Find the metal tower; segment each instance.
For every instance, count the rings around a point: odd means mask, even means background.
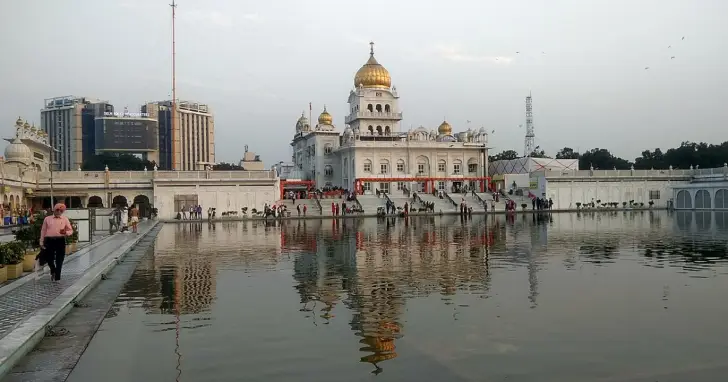
[[[526,132],[524,146],[524,157],[528,157],[534,152],[535,148],[535,135],[533,123],[532,104],[532,100],[531,93],[528,94],[530,95],[526,97]]]

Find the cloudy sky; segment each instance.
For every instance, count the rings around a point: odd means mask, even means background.
[[[421,125],[435,129],[445,116],[456,131],[484,126],[493,131],[490,142],[497,152],[507,149],[523,150],[524,97],[532,91],[537,144],[551,154],[565,146],[583,150],[602,146],[630,160],[646,149],[673,147],[686,140],[717,143],[727,140],[725,96],[728,61],[728,0],[518,0],[382,1],[286,0],[264,1],[232,0],[180,0],[177,19],[177,66],[178,98],[211,104],[216,115],[216,149],[219,161],[238,161],[246,143],[268,164],[290,158],[289,141],[299,114],[312,102],[315,119],[325,103],[341,130],[355,71],[368,59],[369,41],[374,40],[377,60],[389,70],[401,97],[404,129]],[[12,0],[0,12],[0,46],[4,54],[0,66],[0,114],[2,135],[10,135],[17,115],[38,123],[43,98],[70,95],[107,99],[117,107],[135,109],[146,101],[168,99],[171,93],[171,14],[168,0]]]

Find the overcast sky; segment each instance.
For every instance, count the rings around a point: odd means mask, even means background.
[[[312,101],[314,120],[325,103],[341,131],[355,72],[368,59],[369,41],[374,40],[377,60],[388,69],[401,97],[404,129],[421,125],[435,129],[445,116],[457,131],[484,126],[495,131],[490,142],[496,153],[508,148],[523,152],[524,97],[532,91],[537,144],[552,155],[565,145],[583,151],[597,146],[631,160],[647,149],[674,147],[684,140],[718,143],[728,139],[728,110],[723,89],[728,85],[727,0],[638,0],[382,1],[286,0],[264,1],[232,0],[180,0],[177,19],[177,98],[208,103],[215,111],[217,160],[237,163],[246,144],[268,164],[290,159],[289,142],[297,119]],[[107,99],[120,109],[126,106],[133,110],[146,101],[168,99],[171,93],[171,14],[168,0],[17,0],[5,2],[0,13],[2,60],[0,64],[0,115],[3,135],[11,135],[13,122],[19,116],[38,123],[43,98],[70,95]]]

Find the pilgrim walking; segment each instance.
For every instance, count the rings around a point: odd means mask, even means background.
[[[73,229],[68,218],[62,214],[67,210],[65,204],[59,203],[53,207],[53,214],[46,217],[43,222],[40,235],[40,239],[41,249],[45,252],[50,270],[51,280],[58,281],[61,279],[61,273],[63,262],[65,257],[66,237],[73,235]]]

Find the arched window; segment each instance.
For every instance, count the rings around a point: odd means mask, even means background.
[[[377,125],[376,130],[378,134],[378,135],[382,135],[383,133],[382,128],[381,126],[378,126]]]
[[[390,107],[387,103],[384,108],[385,112],[388,113],[390,112]]]
[[[363,168],[364,172],[368,172],[371,173],[372,171],[372,164],[371,160],[367,159],[365,159],[363,163]]]
[[[377,104],[376,107],[376,111],[381,113],[382,111],[382,106],[381,104]]]
[[[429,173],[429,160],[427,157],[423,156],[419,156],[416,160],[417,168],[417,174],[420,175],[424,175]]]
[[[453,163],[453,172],[451,172],[455,175],[461,175],[462,173],[462,161],[458,160],[454,160]]]
[[[728,190],[726,189],[718,189],[715,194],[715,208],[718,209],[728,209]]]
[[[397,172],[404,173],[405,171],[405,161],[401,159],[397,161]]]
[[[390,132],[390,128],[389,126],[385,126],[385,127],[384,131],[385,135],[390,135],[391,131]]]
[[[688,190],[682,190],[678,192],[676,200],[676,208],[679,209],[692,209],[692,199]]]
[[[334,171],[332,166],[330,165],[326,165],[324,168],[324,172],[325,176],[329,177],[333,176]]]
[[[324,154],[327,155],[331,154],[333,150],[333,148],[330,144],[326,144],[324,147]]]
[[[368,130],[371,136],[372,135],[374,134],[374,130],[373,126],[369,125],[371,126],[368,126]]]
[[[468,173],[473,174],[477,173],[478,169],[478,159],[473,157],[472,157],[468,160],[467,165],[468,163]]]
[[[707,190],[701,189],[696,192],[695,199],[695,208],[698,209],[710,209],[711,207],[711,200],[709,192]]]
[[[380,160],[380,174],[388,174],[389,172],[389,161],[384,159],[382,160]]]
[[[369,112],[373,112],[373,106],[372,104],[368,104],[367,108]]]
[[[437,161],[437,171],[440,172],[446,172],[447,170],[447,162],[443,159]]]

